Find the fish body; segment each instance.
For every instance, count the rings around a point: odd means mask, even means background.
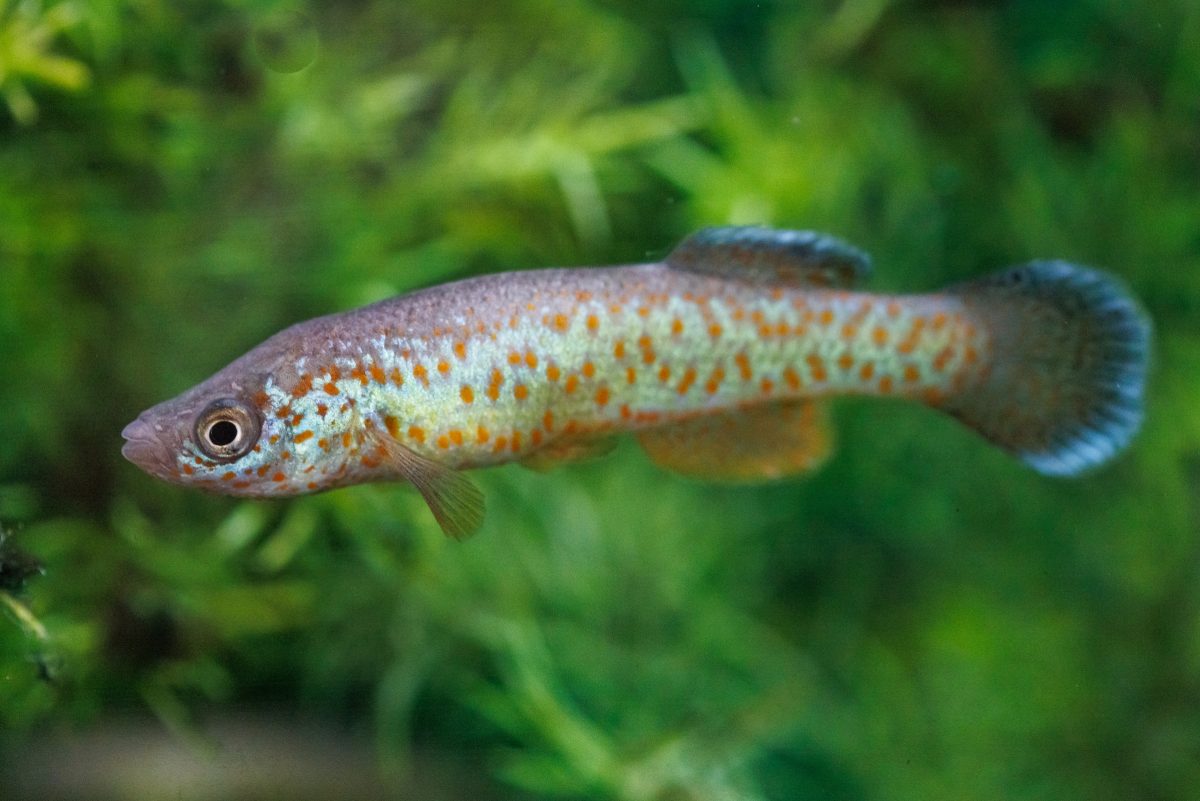
[[[287,496],[369,481],[406,480],[415,483],[448,533],[463,535],[479,523],[483,502],[461,470],[516,461],[545,465],[587,456],[615,432],[634,431],[653,460],[676,471],[713,479],[754,480],[801,472],[818,465],[830,449],[821,398],[847,394],[904,397],[946,410],[1045,473],[1071,474],[1107,460],[1127,443],[1139,424],[1149,332],[1145,317],[1121,287],[1103,274],[1059,262],[1039,262],[936,294],[893,296],[856,291],[870,268],[866,254],[826,235],[758,228],[716,228],[690,236],[661,263],[602,268],[547,269],[486,276],[426,289],[366,307],[301,323],[277,334],[192,390],[147,411],[125,430],[127,457],[165,480],[237,496]]]

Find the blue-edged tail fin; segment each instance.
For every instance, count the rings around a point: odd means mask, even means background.
[[[1107,462],[1126,447],[1141,426],[1151,335],[1150,320],[1120,281],[1101,272],[1060,261],[1038,261],[953,288],[986,327],[991,346],[983,379],[949,399],[942,408],[1043,474],[1072,476]]]

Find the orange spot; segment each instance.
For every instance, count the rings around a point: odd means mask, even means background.
[[[637,314],[642,317],[647,317],[650,311],[649,307],[645,306],[640,306],[637,310]]]
[[[359,380],[362,385],[365,387],[368,383],[367,373],[362,364],[356,364],[354,368],[351,371],[351,377]]]
[[[535,353],[529,350],[525,355],[525,361],[526,365],[530,368],[536,368],[538,365],[538,359]]]
[[[939,351],[932,362],[932,366],[935,371],[940,372],[945,370],[953,356],[954,351],[952,347],[948,346]]]
[[[316,407],[316,411],[319,416],[323,418],[327,414],[328,410],[328,406],[323,403],[318,403]]]
[[[889,336],[887,330],[881,326],[876,326],[872,332],[872,342],[878,347],[885,347],[889,340]]]
[[[850,323],[843,325],[841,334],[843,339],[852,340],[857,336],[857,327]]]
[[[720,367],[716,367],[713,371],[706,385],[706,388],[709,394],[714,394],[722,383],[725,377],[725,371]]]
[[[270,401],[269,395],[262,389],[255,393],[252,399],[255,405],[264,410],[268,405]]]
[[[722,325],[714,323],[710,325],[708,331],[711,336],[715,338],[721,336],[723,332]]]
[[[300,398],[306,395],[311,391],[313,383],[313,378],[311,374],[305,373],[293,388],[291,392],[292,396],[296,398]]]
[[[478,426],[476,438],[478,443],[482,444],[488,442],[490,437],[490,433],[487,428],[483,426]]]
[[[554,416],[552,410],[547,410],[544,415],[543,420],[543,426],[547,432],[551,432],[553,430],[554,422]]]
[[[595,373],[595,365],[590,361],[585,361],[582,367],[582,372],[585,377],[590,378],[594,377]]]
[[[667,365],[663,365],[658,372],[658,377],[661,382],[665,383],[669,380],[671,373],[670,369]]]
[[[753,323],[760,326],[765,323],[765,318],[763,312],[759,310],[752,311],[750,316]]]
[[[330,382],[326,382],[324,385],[324,391],[330,395],[335,396],[339,394],[338,387],[334,383]]]
[[[827,373],[825,365],[822,359],[817,354],[811,354],[806,358],[806,362],[809,368],[814,381],[825,381],[827,378]]]
[[[745,317],[745,310],[739,306],[734,308],[732,315],[733,320],[738,321],[742,321]]]
[[[684,327],[682,321],[678,318],[673,318],[671,328],[671,333],[674,335],[678,335],[682,333]]]
[[[974,365],[978,360],[978,353],[974,347],[968,346],[964,353],[964,360],[967,365]]]
[[[415,426],[410,426],[407,433],[409,438],[418,443],[424,443],[426,436],[425,432],[421,427]]]
[[[244,489],[250,487],[250,482],[246,481],[236,481],[231,485],[237,489]]]
[[[579,427],[579,425],[577,421],[573,419],[568,419],[563,429],[563,433],[567,435],[575,434]]]
[[[437,447],[444,450],[449,448],[450,442],[446,435],[442,435],[437,438],[436,443]]]
[[[318,489],[318,483],[311,481],[306,484],[307,489],[314,490]],[[236,484],[233,486],[237,486]]]
[[[420,381],[423,385],[428,386],[427,371],[425,367],[419,363],[413,366],[413,376]]]
[[[799,389],[801,385],[800,379],[798,373],[790,366],[783,371],[783,376],[790,389],[794,390],[794,391]]]
[[[628,367],[626,372],[627,382],[629,384],[634,384],[636,381],[636,376],[637,374],[635,368],[631,367]]]
[[[948,320],[948,316],[943,312],[936,312],[931,321],[931,326],[934,331],[940,331],[946,324]]]
[[[905,366],[903,374],[905,382],[913,383],[919,380],[920,376],[920,372],[916,366],[911,364]]]
[[[774,384],[772,380],[768,378],[763,378],[760,383],[760,387],[763,394],[770,394],[774,389]]]
[[[883,394],[891,394],[893,390],[893,379],[889,376],[884,375],[879,381],[879,391]]]
[[[503,436],[496,438],[495,444],[493,449],[493,453],[498,453],[506,449],[507,445],[507,438]]]
[[[399,422],[397,418],[389,415],[384,417],[384,423],[389,435],[395,438],[399,438]]]
[[[632,418],[632,414],[631,410],[628,404],[622,404],[619,411],[622,418],[627,420]]]
[[[228,481],[232,480],[236,477],[236,473],[232,471],[226,471],[222,476],[222,481]]]
[[[586,326],[588,330],[593,332],[597,330],[599,325],[598,318],[593,314],[589,314],[586,318]]]
[[[623,340],[617,342],[614,347],[614,357],[619,360],[624,358],[625,354],[625,344]]]
[[[609,390],[605,387],[602,387],[597,390],[595,397],[595,401],[597,405],[603,407],[609,402],[610,398]]]
[[[514,396],[517,400],[523,400],[527,398],[528,394],[528,390],[526,386],[522,384],[517,384],[514,388],[513,392]]]
[[[379,384],[385,384],[387,380],[387,377],[384,371],[378,365],[373,363],[369,369],[372,379]]]
[[[565,382],[564,390],[568,394],[572,394],[578,386],[578,378],[573,374],[568,376]]]
[[[281,472],[276,472],[272,477],[272,482],[283,482],[286,478],[285,474]]]
[[[298,427],[304,418],[303,414],[298,413],[293,416],[291,423],[291,427]]]
[[[944,393],[939,389],[934,387],[928,389],[922,394],[922,398],[925,403],[936,406],[940,404],[944,398]]]
[[[847,352],[838,358],[838,365],[842,370],[849,371],[854,366],[854,359],[852,355]]]
[[[654,350],[648,347],[643,353],[643,362],[648,365],[653,363],[656,359],[656,355]]]
[[[553,324],[556,329],[560,331],[566,331],[568,327],[568,319],[566,315],[560,313],[555,315],[553,319]],[[515,441],[515,434],[514,439]]]
[[[440,373],[445,374],[449,372],[450,368],[449,364],[443,360],[438,362],[437,369]]]
[[[886,306],[886,311],[887,315],[894,318],[900,316],[902,309],[901,304],[897,301],[893,300],[888,302]]]
[[[448,432],[450,440],[457,446],[462,446],[464,439],[462,432],[457,429],[453,429]]]
[[[581,290],[576,293],[576,299],[580,302],[587,302],[592,298],[592,294],[586,290]]]
[[[342,434],[342,442],[343,446],[348,448],[350,446],[352,439],[351,433],[347,431]]]
[[[319,447],[323,450],[328,450],[329,445],[328,440],[324,438],[320,438],[317,443],[318,447]]]
[[[871,380],[874,374],[874,363],[868,362],[863,364],[859,371],[860,379],[865,382]]]
[[[560,376],[560,370],[556,365],[552,364],[546,368],[546,377],[551,382],[557,382]]]
[[[466,356],[466,347],[465,343],[460,341],[455,343],[453,346],[453,352],[456,357],[461,360],[465,360]]]
[[[328,368],[329,381],[335,381],[340,380],[341,376],[340,369],[335,365],[333,365]]]
[[[696,371],[690,367],[685,370],[685,372],[677,387],[677,392],[682,395],[686,393],[695,381],[696,377]]]
[[[181,470],[187,475],[194,475],[194,468],[190,465],[184,464]]]
[[[532,445],[537,446],[541,444],[543,437],[542,431],[536,429],[531,432],[530,436]]]
[[[834,317],[833,311],[829,309],[824,309],[817,315],[817,320],[820,325],[827,326],[833,323]]]
[[[280,436],[276,435],[271,435],[269,438],[269,444],[273,445],[278,442]]]
[[[403,377],[398,368],[392,368],[389,375],[390,381],[398,387],[403,385],[404,381]]]
[[[508,356],[508,360],[509,364],[514,365],[518,365],[522,362],[522,357],[520,353],[516,351],[512,351]]]
[[[748,356],[744,353],[739,353],[733,358],[739,370],[739,375],[743,381],[749,381],[752,377],[752,372]]]
[[[294,443],[298,444],[308,440],[314,436],[314,432],[310,430],[306,430],[296,434],[293,439]]]
[[[520,432],[514,431],[512,436],[511,445],[511,449],[514,453],[519,451],[521,447],[521,437]]]

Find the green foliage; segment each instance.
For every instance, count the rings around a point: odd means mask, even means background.
[[[13,527],[0,549],[0,607],[0,767],[50,727],[103,728],[120,716],[149,713],[185,742],[202,738],[208,716],[278,708],[372,734],[384,773],[403,781],[426,753],[491,778],[471,797],[667,799],[1189,799],[1200,783],[1200,283],[1200,7],[1189,0],[1001,4],[568,0],[336,3],[115,0],[88,3],[0,3],[0,317],[0,520]],[[1060,256],[1119,272],[1145,301],[1158,329],[1147,427],[1129,454],[1096,475],[1066,483],[1035,476],[946,420],[920,409],[851,400],[838,406],[839,453],[814,477],[756,488],[712,488],[656,471],[632,445],[602,460],[544,475],[509,467],[480,475],[491,505],[484,531],[465,544],[443,540],[415,493],[403,487],[360,487],[279,504],[198,496],[154,481],[120,459],[118,431],[142,408],[188,387],[285,324],[440,281],[504,268],[636,261],[660,255],[696,226],[746,221],[830,230],[875,253],[878,288],[915,292],[1035,256]]]

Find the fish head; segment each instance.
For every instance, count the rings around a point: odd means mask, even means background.
[[[229,376],[229,368],[177,397],[147,409],[121,431],[125,441],[122,454],[141,469],[167,482],[232,495],[251,497],[290,494],[278,466],[287,461],[288,422],[272,407],[285,405],[270,389],[270,375]]]

